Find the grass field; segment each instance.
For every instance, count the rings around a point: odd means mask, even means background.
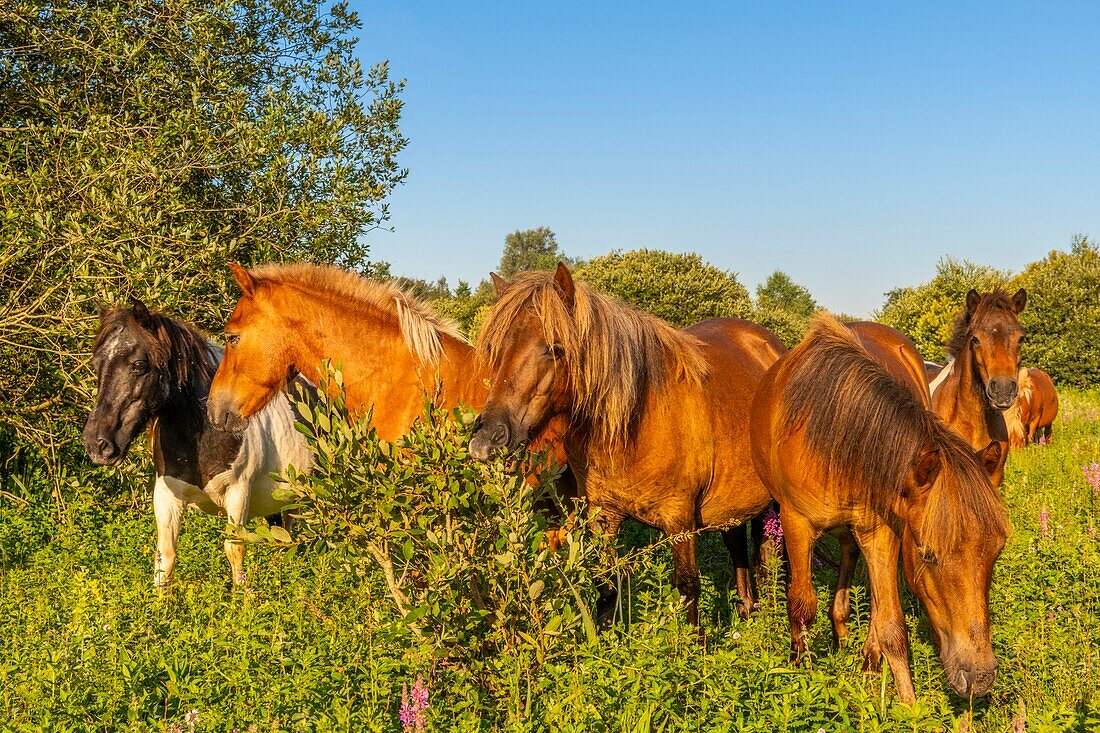
[[[0,730],[318,731],[401,730],[402,689],[422,675],[429,694],[425,730],[700,730],[817,731],[821,730],[1008,731],[1041,731],[1100,729],[1100,490],[1087,482],[1082,467],[1100,459],[1100,392],[1066,392],[1053,444],[1012,454],[1003,490],[1014,530],[996,569],[992,599],[994,645],[1001,669],[988,699],[965,701],[949,694],[917,606],[906,598],[918,704],[897,705],[889,675],[862,675],[858,650],[866,633],[867,587],[862,565],[856,577],[854,643],[849,650],[833,651],[824,606],[833,577],[827,562],[815,577],[821,600],[807,667],[791,667],[781,579],[762,586],[760,614],[745,623],[731,613],[726,553],[716,535],[702,541],[704,646],[682,622],[668,581],[671,565],[666,547],[653,550],[628,580],[629,623],[602,633],[595,644],[578,640],[570,654],[541,665],[522,649],[462,666],[433,658],[395,618],[376,574],[358,572],[331,554],[257,548],[249,554],[250,591],[226,590],[228,569],[221,551],[223,524],[214,518],[191,514],[184,525],[173,593],[157,598],[150,585],[155,529],[149,506],[123,506],[119,500],[73,502],[68,523],[57,523],[52,505],[0,503]],[[634,525],[625,531],[622,543],[641,547],[656,536]]]

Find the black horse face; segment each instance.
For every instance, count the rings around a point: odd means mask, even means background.
[[[94,463],[101,465],[118,465],[123,461],[134,438],[142,432],[147,422],[163,405],[168,395],[167,374],[155,362],[155,346],[151,337],[141,326],[140,319],[148,316],[148,312],[140,302],[135,302],[135,308],[101,312],[101,325],[91,363],[97,377],[98,387],[95,405],[88,418],[83,433],[83,442],[88,455]]]

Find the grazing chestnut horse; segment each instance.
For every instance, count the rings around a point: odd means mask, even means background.
[[[92,365],[98,381],[97,399],[84,427],[83,440],[88,456],[99,465],[120,465],[133,441],[149,425],[156,473],[153,502],[158,534],[153,585],[161,590],[170,584],[176,559],[176,547],[184,510],[191,505],[208,514],[224,514],[234,525],[244,525],[249,518],[276,513],[286,504],[273,498],[275,483],[269,474],[284,471],[289,464],[306,471],[313,463],[305,438],[295,430],[293,411],[287,398],[280,394],[240,435],[214,430],[207,420],[205,405],[209,387],[224,350],[185,322],[150,310],[135,298],[130,308],[99,309],[100,326],[93,345]],[[233,583],[244,583],[244,545],[226,539],[224,549],[232,568]]]
[[[987,476],[1000,460],[1000,445],[994,441],[977,454],[929,408],[921,360],[911,342],[898,349],[899,339],[882,348],[884,326],[862,324],[853,330],[824,313],[817,317],[804,340],[775,364],[764,377],[753,401],[751,422],[752,454],[757,470],[780,505],[789,564],[788,610],[794,654],[801,655],[806,649],[806,629],[815,616],[817,600],[811,582],[811,550],[822,533],[834,527],[850,528],[867,561],[872,591],[870,628],[864,651],[865,669],[876,670],[884,653],[891,667],[901,701],[916,700],[908,660],[907,630],[900,602],[896,571],[900,552],[907,582],[923,604],[949,684],[960,695],[983,695],[992,687],[996,668],[989,631],[989,588],[993,567],[1007,537],[1007,517],[1000,497]]]
[[[1016,400],[1021,346],[1025,339],[1018,317],[1026,305],[1027,295],[1023,288],[1010,297],[999,289],[983,295],[972,289],[967,293],[964,309],[956,316],[947,348],[950,359],[946,367],[930,383],[933,410],[976,450],[984,448],[992,439],[1001,443],[1002,458],[992,478],[994,486],[1000,486],[1008,453],[1008,433],[1003,414]]]
[[[471,456],[484,461],[498,448],[513,449],[554,418],[565,418],[571,427],[564,433],[568,460],[580,488],[610,536],[614,537],[623,518],[630,516],[673,536],[737,522],[741,526],[723,535],[735,563],[742,616],[753,606],[744,524],[768,506],[771,498],[754,470],[749,453],[748,419],[750,399],[762,375],[786,348],[774,335],[756,324],[732,319],[712,319],[682,330],[578,283],[560,263],[556,272],[527,272],[508,283],[494,277],[500,297],[488,314],[477,349],[492,373],[489,396],[470,444]],[[689,621],[697,624],[700,578],[695,556],[695,534],[688,534],[673,543],[673,582],[687,605]],[[614,605],[614,591],[601,590],[600,617],[606,622]]]
[[[1052,438],[1052,424],[1057,414],[1059,405],[1056,390],[1050,377],[1042,370],[1021,368],[1018,378],[1019,389],[1016,402],[1012,408],[1005,413],[1012,449],[1024,448],[1029,442],[1047,443]]]

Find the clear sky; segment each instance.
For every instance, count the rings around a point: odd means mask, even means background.
[[[699,252],[712,263],[735,272],[750,289],[779,267],[830,308],[863,316],[881,304],[885,290],[927,280],[944,254],[1013,269],[1067,244],[1078,231],[1100,238],[1100,3],[821,2],[809,3],[442,3],[352,0],[364,23],[360,52],[365,64],[388,58],[393,77],[408,79],[402,129],[410,142],[401,159],[410,176],[390,200],[394,233],[371,232],[372,257],[390,261],[396,274],[477,282],[497,264],[507,232],[548,225],[567,254],[588,258],[612,250],[646,247]]]

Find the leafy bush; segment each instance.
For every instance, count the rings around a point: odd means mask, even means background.
[[[504,461],[481,464],[470,459],[467,448],[476,414],[459,408],[451,414],[426,404],[426,412],[407,435],[392,444],[378,439],[367,418],[350,420],[344,406],[342,382],[337,372],[314,405],[299,404],[302,427],[316,453],[316,466],[308,475],[288,475],[289,495],[301,501],[296,510],[298,538],[338,552],[357,568],[381,572],[394,610],[432,655],[471,665],[487,655],[529,650],[540,665],[558,658],[583,638],[594,642],[596,633],[590,606],[597,566],[608,554],[598,535],[591,533],[584,510],[558,516],[562,549],[555,550],[546,537],[551,516],[557,507],[553,471],[537,469],[537,482],[506,471]],[[262,530],[285,540],[290,538],[280,529]]]
[[[0,38],[0,230],[0,426],[37,446],[58,467],[76,440],[90,397],[87,351],[94,328],[93,296],[118,303],[131,293],[210,330],[220,330],[235,299],[224,263],[296,258],[361,266],[366,253],[359,236],[387,217],[382,201],[405,176],[394,158],[406,143],[398,129],[402,85],[390,81],[385,63],[364,72],[354,53],[359,20],[344,4],[307,0],[287,4],[270,0],[91,3],[75,1],[18,0],[5,6]]]
[[[678,254],[659,250],[642,249],[624,253],[619,250],[591,260],[577,270],[576,276],[602,291],[613,295],[669,322],[682,327],[713,317],[751,317],[752,303],[747,290],[738,280],[736,274],[722,270],[707,263],[696,253]]]
[[[1053,251],[1044,259],[1030,264],[1012,280],[1011,288],[1024,287],[1028,293],[1028,303],[1020,318],[1028,333],[1023,355],[1025,365],[1041,367],[1058,383],[1083,387],[1100,383],[1100,248],[1086,238],[1080,237],[1073,242],[1070,252]]]

